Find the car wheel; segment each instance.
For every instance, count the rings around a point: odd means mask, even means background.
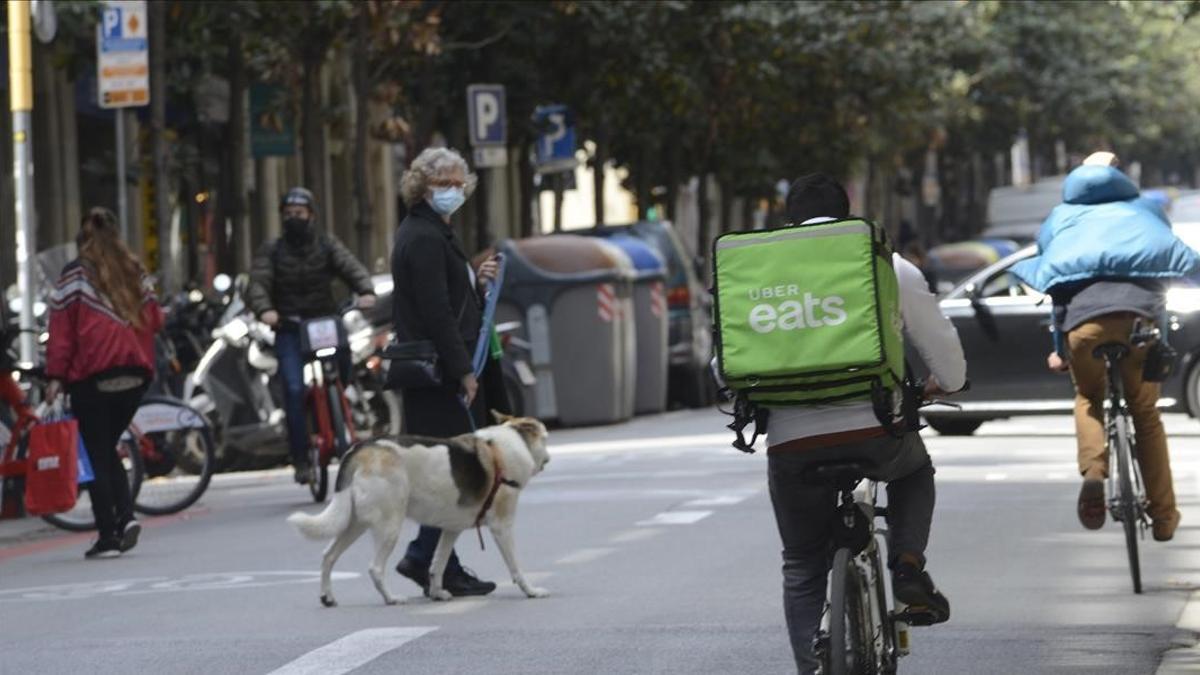
[[[1194,418],[1200,418],[1200,362],[1199,362],[1191,368],[1186,379],[1186,386],[1184,394],[1186,399],[1186,408],[1189,415]]]
[[[969,436],[974,434],[982,424],[984,420],[974,419],[963,419],[933,418],[925,420],[930,426],[942,436]]]

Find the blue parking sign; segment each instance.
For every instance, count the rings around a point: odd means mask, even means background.
[[[539,167],[573,167],[575,163],[576,135],[573,116],[566,105],[547,105],[536,108],[534,115],[534,124],[543,131],[536,145],[536,160]]]
[[[505,146],[507,142],[507,134],[505,89],[503,85],[487,84],[474,84],[467,87],[467,95],[470,144],[474,147],[497,146]]]

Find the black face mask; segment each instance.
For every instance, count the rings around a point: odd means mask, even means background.
[[[289,241],[299,243],[305,242],[309,238],[311,230],[311,220],[306,218],[292,217],[284,219],[283,224],[284,235]]]

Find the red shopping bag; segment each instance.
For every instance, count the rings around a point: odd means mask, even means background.
[[[78,488],[77,479],[77,450],[79,442],[78,422],[72,417],[39,423],[31,429],[29,436],[25,493],[26,511],[33,516],[65,512],[75,507]]]

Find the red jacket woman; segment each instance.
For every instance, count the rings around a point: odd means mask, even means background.
[[[50,299],[50,318],[46,373],[51,380],[45,398],[52,403],[65,383],[96,478],[88,486],[99,537],[84,557],[115,557],[135,546],[141,529],[134,517],[128,483],[116,450],[119,438],[128,426],[154,374],[154,335],[162,327],[162,313],[141,263],[119,239],[115,215],[105,208],[93,208],[83,219],[78,237],[79,257],[65,268]]]

